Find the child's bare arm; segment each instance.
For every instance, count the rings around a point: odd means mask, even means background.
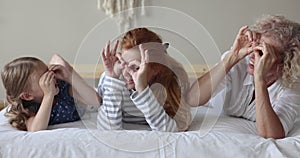
[[[52,58],[50,62],[50,66],[49,70],[54,72],[57,79],[63,80],[67,82],[71,85],[71,91],[72,93],[70,95],[77,99],[81,102],[85,104],[94,105],[100,105],[101,101],[101,97],[98,94],[95,89],[88,85],[83,79],[72,67],[72,66],[61,57],[60,56],[55,54]]]
[[[55,77],[54,73],[49,71],[50,72],[47,72],[43,75],[42,76],[39,82],[39,84],[43,91],[44,95],[39,109],[36,115],[32,117],[29,118],[26,123],[27,129],[29,131],[36,131],[43,130],[47,129],[50,117],[51,110],[53,103],[54,97],[56,93],[55,82]]]

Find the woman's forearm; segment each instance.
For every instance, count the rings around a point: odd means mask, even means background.
[[[85,104],[92,105],[100,105],[102,99],[99,95],[96,90],[87,84],[79,74],[75,71],[73,71],[72,76],[72,78],[70,83],[72,86],[72,88],[73,96],[79,100],[81,102]]]
[[[238,59],[234,56],[232,52],[229,52],[224,58],[224,59],[215,66],[208,72],[206,73],[195,81],[192,85],[189,92],[188,91],[187,99],[188,103],[193,106],[198,106],[203,105],[208,102],[214,92],[219,84],[224,78],[225,76],[230,70],[238,61]]]
[[[267,85],[264,81],[259,79],[255,79],[255,90],[256,110],[256,124],[258,132],[259,135],[266,138],[276,138],[274,139],[280,138],[284,138],[285,136],[285,132],[281,122],[279,118],[273,109],[269,98],[269,94],[267,89]]]

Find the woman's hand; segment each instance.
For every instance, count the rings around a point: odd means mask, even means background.
[[[118,44],[119,44],[119,40],[116,41],[116,42],[113,50],[110,50],[110,40],[106,45],[106,49],[102,49],[102,54],[101,52],[102,59],[103,65],[104,63],[105,72],[107,76],[115,78],[119,78],[120,74],[121,74],[121,70],[119,70],[123,67],[119,67],[119,65],[115,67],[116,62],[120,61],[119,60],[117,52]]]
[[[241,27],[237,36],[231,49],[228,53],[223,60],[223,63],[225,71],[227,74],[230,70],[230,69],[242,59],[246,57],[248,55],[253,51],[253,48],[251,47],[253,44],[254,43],[250,41],[253,39],[253,34],[248,30],[248,26],[245,26]]]
[[[237,36],[235,40],[232,48],[232,52],[239,60],[242,59],[250,53],[251,51],[252,40],[253,40],[255,33],[254,33],[249,30],[248,31],[248,26],[244,26],[242,27],[241,27]]]
[[[277,69],[281,59],[280,58],[278,54],[272,46],[264,42],[262,42],[262,46],[258,46],[254,48],[255,61],[254,64],[254,78],[256,79],[265,81],[267,84],[268,86],[271,82],[272,84],[277,78]]]
[[[139,92],[143,91],[147,86],[148,84],[149,75],[151,75],[151,73],[149,73],[149,54],[148,50],[144,50],[143,46],[141,45],[139,45],[139,47],[141,55],[141,61],[139,65],[134,63],[133,61],[130,65],[126,65],[126,69],[130,75],[131,75],[133,80],[135,84],[135,89]]]

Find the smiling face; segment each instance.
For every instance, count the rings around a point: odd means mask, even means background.
[[[140,52],[138,48],[139,45],[142,44],[150,42],[155,42],[162,43],[161,39],[157,34],[152,31],[147,29],[148,28],[136,28],[134,29],[129,31],[125,33],[125,34],[122,38],[121,43],[122,57],[124,61],[125,64],[122,65],[127,65],[128,67],[134,71],[138,70],[141,63],[141,57]],[[134,81],[128,72],[123,70],[123,72],[122,72],[126,85],[128,89],[134,89],[135,87]],[[135,47],[136,51],[129,51],[134,49]],[[149,71],[147,74],[150,73]]]
[[[139,67],[141,63],[141,57],[140,53],[138,49],[130,49],[128,50],[124,50],[122,54],[122,59],[124,63],[125,61],[125,65],[127,65],[129,69],[133,70],[134,72],[138,71]],[[132,78],[132,77],[126,69],[123,69],[122,74],[125,82],[128,89],[133,89],[135,88],[135,84]]]

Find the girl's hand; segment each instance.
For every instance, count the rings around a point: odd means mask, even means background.
[[[55,75],[55,76],[57,79],[65,81],[71,84],[72,82],[72,73],[73,69],[71,70],[66,67],[62,65],[52,65],[49,67],[49,71],[53,71]]]
[[[45,97],[45,95],[49,95],[53,96],[56,95],[56,84],[55,75],[53,71],[48,71],[42,75],[39,81],[39,84],[44,94]]]
[[[49,69],[49,70],[54,72],[57,79],[63,80],[69,83],[73,82],[72,81],[72,77],[73,69],[71,65],[67,62],[60,56],[56,54],[54,55],[53,55],[49,63],[50,64]]]
[[[115,74],[118,79],[119,77],[122,73],[122,72],[125,67],[126,63],[123,59],[120,53],[117,53],[116,56],[118,59],[115,63],[114,68],[114,74]]]
[[[110,50],[110,40],[106,45],[106,49],[102,49],[102,54],[101,52],[102,60],[102,61],[104,65],[106,75],[114,78],[118,78],[120,74],[118,73],[119,71],[114,72],[114,67],[116,62],[119,61],[117,56],[116,54],[119,42],[119,40],[116,41],[116,42],[113,50]]]
[[[268,84],[269,84],[275,81],[277,77],[277,69],[281,59],[280,59],[279,55],[272,46],[264,42],[262,42],[262,46],[258,46],[254,48],[255,59],[254,66],[254,78],[256,79],[263,80]]]
[[[143,91],[147,86],[148,85],[149,75],[151,75],[151,73],[149,73],[149,55],[148,50],[144,50],[143,46],[141,45],[139,45],[139,47],[141,55],[141,61],[139,65],[134,62],[127,66],[126,64],[126,69],[130,75],[131,75],[133,80],[135,84],[135,89],[139,92]]]

